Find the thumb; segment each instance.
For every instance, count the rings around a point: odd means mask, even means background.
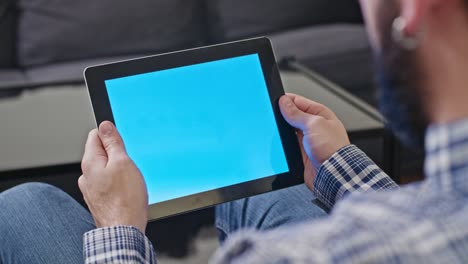
[[[306,124],[309,118],[310,118],[309,114],[306,113],[300,110],[293,101],[288,95],[287,95],[280,97],[279,103],[281,112],[286,121],[292,126],[296,128],[304,131],[306,128]]]
[[[101,140],[103,146],[110,160],[119,155],[126,154],[126,152],[123,141],[120,135],[115,127],[110,121],[105,121],[100,124],[99,129],[99,136]]]

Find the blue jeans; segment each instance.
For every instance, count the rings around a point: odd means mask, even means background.
[[[83,263],[83,242],[82,237],[85,232],[95,228],[93,219],[86,209],[65,193],[53,186],[37,183],[30,183],[15,187],[0,194],[0,263]]]
[[[283,226],[323,217],[328,214],[316,204],[316,199],[310,190],[304,185],[297,186],[244,199],[220,205],[216,207],[216,216],[215,225],[218,230],[220,242],[224,241],[228,235],[240,229],[247,228],[253,228],[259,230],[268,230],[276,227]]]
[[[83,263],[82,237],[85,232],[95,228],[93,219],[86,209],[85,209],[64,192],[52,186],[38,183],[30,183],[15,187],[0,194],[0,263]],[[312,203],[313,195],[304,185],[216,206],[216,226],[220,231],[220,237],[223,241],[230,233],[242,228],[255,228],[263,230],[315,218],[326,216],[324,211]]]

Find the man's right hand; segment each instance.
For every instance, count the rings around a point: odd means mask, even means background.
[[[85,200],[95,221],[97,227],[109,227],[122,225],[135,227],[144,233],[146,228],[148,211],[148,197],[145,182],[139,170],[128,156],[125,149],[124,144],[120,135],[115,127],[111,122],[105,121],[100,125],[99,129],[92,130],[89,134],[82,163],[83,176],[80,177],[78,183]]]
[[[281,111],[286,121],[292,126],[298,129],[298,137],[300,141],[305,168],[305,172],[304,179],[308,187],[312,190],[315,177],[318,168],[336,152],[342,148],[350,144],[348,136],[343,124],[330,109],[320,104],[300,96],[292,94],[287,94],[281,98],[279,103]]]

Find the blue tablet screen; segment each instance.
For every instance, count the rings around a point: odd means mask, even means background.
[[[258,54],[243,56],[109,80],[105,82],[115,123],[122,136],[129,155],[143,174],[147,185],[150,204],[156,203],[287,172],[289,170],[272,107]]]

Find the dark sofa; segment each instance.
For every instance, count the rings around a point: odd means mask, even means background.
[[[370,102],[373,102],[372,81],[370,77],[370,53],[357,2],[353,0],[209,0],[136,0],[132,1],[116,0],[84,1],[60,0],[1,0],[0,8],[0,95],[15,94],[26,88],[33,88],[57,84],[83,82],[82,71],[88,65],[134,57],[263,35],[271,36],[278,58],[292,55],[310,67]]]

